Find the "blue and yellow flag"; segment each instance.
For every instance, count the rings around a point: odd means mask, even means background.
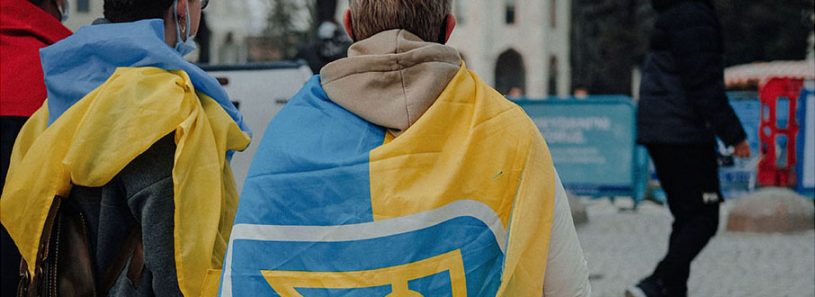
[[[40,252],[41,235],[55,196],[68,197],[73,186],[103,187],[128,164],[167,134],[174,133],[176,148],[173,167],[174,235],[173,251],[179,288],[187,296],[214,295],[237,201],[237,194],[227,156],[232,151],[245,149],[249,143],[249,130],[242,117],[216,79],[184,59],[164,42],[164,21],[154,19],[134,22],[83,26],[73,35],[41,51],[42,65],[49,99],[26,123],[16,141],[8,175],[0,202],[0,217],[27,263],[35,263]],[[28,265],[29,275],[35,275],[35,265]]]
[[[321,87],[319,77],[313,78],[289,103],[268,127],[244,188],[225,260],[220,295],[228,296],[541,296],[554,206],[555,178],[554,168],[542,136],[532,122],[520,108],[505,99],[463,66],[435,103],[413,126],[395,139],[383,128],[368,122],[332,102]]]

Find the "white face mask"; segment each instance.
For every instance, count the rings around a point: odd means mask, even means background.
[[[190,16],[189,9],[189,3],[187,4],[186,9],[186,26],[185,35],[182,39],[179,23],[178,25],[179,16],[177,10],[178,0],[174,0],[173,9],[174,19],[176,23],[176,27],[177,39],[175,49],[182,57],[187,55],[195,50],[197,46],[194,40],[194,36],[190,36],[191,26]]]
[[[55,0],[55,5],[56,5],[61,17],[61,22],[65,22],[69,19],[70,15],[70,0],[64,0],[62,6],[58,5]]]

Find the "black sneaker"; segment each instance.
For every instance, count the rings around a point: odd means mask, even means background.
[[[649,277],[639,282],[638,284],[627,289],[625,295],[627,297],[664,297],[668,296],[664,285],[662,281],[658,279]]]

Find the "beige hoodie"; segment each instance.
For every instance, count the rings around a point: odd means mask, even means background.
[[[394,135],[398,135],[415,123],[434,102],[461,67],[461,58],[457,50],[445,45],[424,41],[406,30],[389,30],[353,44],[349,50],[349,57],[326,65],[321,71],[321,83],[329,98],[339,105],[368,121],[389,129]],[[544,283],[544,297],[579,297],[591,295],[586,262],[574,226],[565,191],[557,178],[554,218]]]

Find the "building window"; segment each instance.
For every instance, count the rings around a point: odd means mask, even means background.
[[[553,29],[557,27],[557,0],[551,0],[550,15],[550,25]]]
[[[506,0],[505,3],[505,20],[506,24],[515,24],[516,20],[516,1],[514,0]]]
[[[548,82],[548,96],[555,96],[558,94],[557,89],[559,80],[558,61],[557,57],[553,56],[550,59]]]
[[[77,4],[76,6],[77,12],[81,12],[86,13],[90,12],[90,0],[77,0]]]
[[[462,24],[462,25],[466,23],[465,7],[463,7],[463,2],[462,0],[459,0],[455,1],[454,13],[456,17],[457,23]]]

